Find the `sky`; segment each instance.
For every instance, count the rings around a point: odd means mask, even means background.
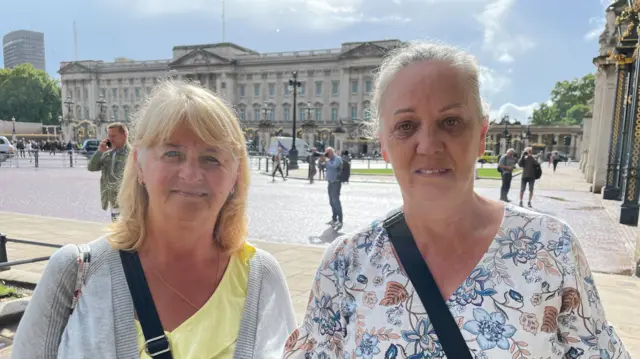
[[[316,49],[339,48],[342,42],[369,41],[391,39],[408,40],[435,40],[455,45],[468,51],[478,58],[483,97],[490,106],[492,120],[506,115],[525,123],[536,105],[549,101],[550,92],[557,81],[574,79],[596,70],[592,62],[599,49],[598,38],[604,27],[604,10],[608,0],[246,0],[225,0],[225,40],[261,52],[299,51]],[[74,60],[73,22],[75,21],[78,35],[78,59],[111,61],[118,56],[138,60],[169,59],[173,46],[222,42],[222,0],[6,0],[0,6],[0,36],[15,30],[29,30],[45,32],[46,71],[59,79],[60,62]]]

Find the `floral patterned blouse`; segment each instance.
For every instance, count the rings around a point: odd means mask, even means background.
[[[606,318],[593,278],[578,240],[569,226],[558,219],[506,204],[501,227],[480,262],[450,298],[447,303],[474,358],[544,359],[549,358],[630,358],[619,337]],[[304,322],[287,340],[284,359],[339,358],[343,359],[446,358],[442,347],[416,292],[400,266],[381,220],[375,221],[365,231],[337,239],[327,250],[315,277]]]

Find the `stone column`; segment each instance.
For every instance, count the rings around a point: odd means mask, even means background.
[[[500,150],[498,154],[495,155],[505,154],[507,149],[506,146],[506,140],[505,138],[501,138],[500,141]]]
[[[341,69],[341,74],[339,86],[339,105],[338,120],[346,118],[350,116],[350,69],[348,68]]]
[[[585,167],[585,178],[588,183],[593,183],[593,175],[595,168],[595,157],[597,146],[599,125],[601,120],[601,116],[603,104],[603,99],[607,90],[607,80],[606,71],[603,67],[603,65],[597,65],[595,93],[594,94],[594,104],[592,121],[589,127],[589,135],[588,160]],[[587,129],[586,126],[584,129],[586,134]]]
[[[586,175],[586,168],[588,160],[589,154],[590,139],[592,123],[593,123],[593,115],[590,117],[585,117],[583,120],[583,132],[582,137],[580,143],[580,151],[581,155],[580,162],[580,168],[582,172]]]
[[[613,112],[615,101],[616,84],[615,69],[612,63],[605,67],[606,73],[606,88],[602,102],[600,117],[598,124],[597,135],[592,137],[596,143],[596,148],[594,152],[594,167],[592,184],[593,182],[592,191],[595,193],[600,193],[602,188],[605,184],[608,152],[608,146],[611,133],[613,118]]]

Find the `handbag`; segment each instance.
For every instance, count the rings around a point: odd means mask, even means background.
[[[145,339],[145,352],[151,357],[155,359],[172,359],[171,349],[170,344],[163,328],[150,292],[146,278],[137,252],[119,251],[120,256],[128,286],[131,294],[135,310],[137,314]]]
[[[405,220],[404,213],[400,209],[384,220],[384,227],[403,267],[423,304],[447,358],[454,359],[472,359],[471,354],[458,326],[451,313],[449,308],[443,298],[430,270],[422,257]]]

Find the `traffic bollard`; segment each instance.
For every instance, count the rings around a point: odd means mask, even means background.
[[[8,258],[6,246],[7,238],[4,234],[0,233],[0,263],[4,263],[8,262]],[[8,267],[4,267],[0,268],[0,271],[8,270],[11,268],[7,266]]]
[[[34,153],[35,167],[35,168],[39,168],[39,152],[37,149]]]

